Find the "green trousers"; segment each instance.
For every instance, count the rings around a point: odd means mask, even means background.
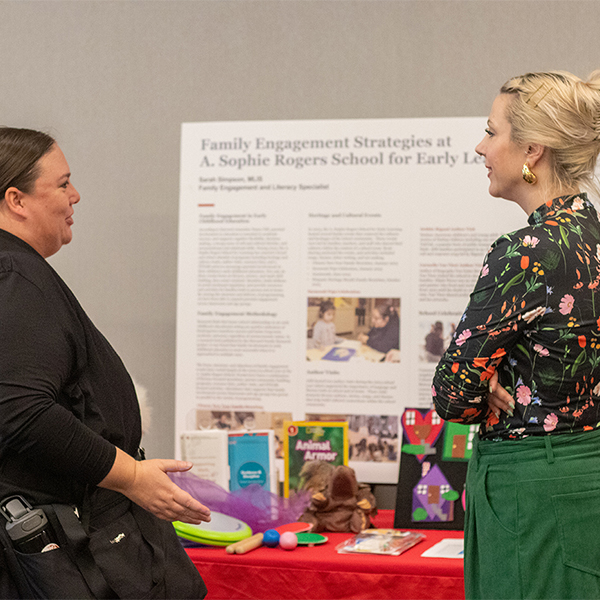
[[[565,434],[550,436],[534,436],[516,441],[477,441],[468,469],[466,488],[465,551],[465,593],[467,599],[600,599],[600,430],[578,434]]]

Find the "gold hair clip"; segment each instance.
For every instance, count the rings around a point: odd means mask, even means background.
[[[529,97],[526,101],[527,105],[546,84],[544,81]],[[553,87],[551,85],[546,92],[545,92],[541,98],[539,98],[533,108],[537,108],[541,101],[552,91]]]

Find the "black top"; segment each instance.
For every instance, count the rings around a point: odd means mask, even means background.
[[[437,333],[433,331],[426,335],[425,342],[425,347],[426,351],[436,356],[441,357],[444,351],[444,340],[442,336]]]
[[[501,237],[494,243],[486,257],[477,283],[453,340],[438,365],[433,384],[434,401],[439,415],[444,419],[466,423],[481,423],[480,434],[485,439],[517,439],[525,436],[587,431],[598,428],[600,420],[600,227],[597,211],[584,194],[555,199],[539,207],[528,219],[529,226]],[[497,368],[502,386],[514,397],[516,407],[513,418],[502,412],[500,420],[488,409],[487,398],[488,381]]]
[[[391,318],[385,326],[380,328],[374,327],[368,332],[368,339],[366,343],[368,346],[380,352],[386,353],[393,349],[399,349],[399,322],[397,318]]]
[[[33,503],[78,502],[86,484],[97,484],[108,474],[114,462],[117,446],[131,455],[135,455],[141,436],[140,414],[133,383],[119,357],[88,317],[71,291],[45,259],[22,240],[0,229],[0,499],[12,493],[24,493]]]

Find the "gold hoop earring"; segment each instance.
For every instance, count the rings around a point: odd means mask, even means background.
[[[531,172],[527,164],[528,163],[524,163],[522,170],[522,175],[524,180],[529,184],[533,185],[537,182],[537,178],[535,174]]]

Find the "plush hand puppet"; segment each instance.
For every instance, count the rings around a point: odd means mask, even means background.
[[[309,506],[301,517],[300,521],[311,523],[313,527],[312,531],[351,532],[357,533],[371,526],[371,516],[377,514],[376,501],[368,484],[358,484],[354,470],[347,466],[335,466],[323,461],[310,461],[305,464],[301,472],[301,488],[310,491],[312,495],[311,502]]]

